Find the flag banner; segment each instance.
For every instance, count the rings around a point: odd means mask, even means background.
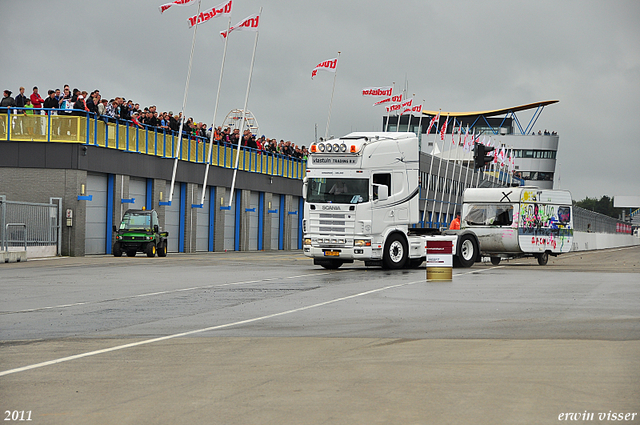
[[[444,141],[446,131],[448,124],[448,117],[449,119],[448,115],[447,117],[444,124],[443,122],[443,125],[441,129],[441,141]]]
[[[432,118],[429,124],[428,129],[426,133],[426,134],[430,134],[430,132],[433,126],[435,125],[436,121],[439,121],[440,114],[438,113],[437,115]]]
[[[221,16],[228,16],[231,14],[232,4],[233,0],[227,0],[229,1],[220,4],[198,14],[188,18],[189,28],[193,28],[194,26],[208,21],[213,18]]]
[[[379,101],[373,104],[373,106],[377,106],[381,104],[390,103],[398,103],[402,102],[403,96],[401,93],[400,95],[396,95]]]
[[[409,108],[412,106],[413,98],[410,99],[405,101],[401,103],[394,104],[390,106],[386,107],[387,112],[402,111],[407,108]],[[404,113],[405,112],[401,112],[400,114]]]
[[[391,96],[392,94],[392,88],[393,87],[390,86],[386,87],[370,87],[362,89],[362,95],[365,96]]]
[[[259,14],[255,14],[249,16],[241,21],[235,25],[230,27],[229,30],[221,31],[220,34],[224,40],[231,32],[235,30],[254,31],[258,31],[259,22],[260,16]]]
[[[317,75],[317,71],[319,70],[323,70],[331,72],[336,72],[337,64],[337,58],[336,58],[324,61],[319,64],[312,70],[311,79],[313,79],[313,77]]]
[[[421,105],[415,105],[410,107],[403,110],[401,114],[408,113],[412,114],[415,113],[420,114],[422,110],[423,105],[419,104]]]
[[[186,6],[191,5],[196,3],[196,0],[174,0],[176,1],[159,6],[160,13],[162,13],[171,7],[175,5],[180,6]]]

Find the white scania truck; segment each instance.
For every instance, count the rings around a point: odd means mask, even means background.
[[[419,267],[426,257],[426,244],[430,237],[442,234],[453,237],[454,265],[470,267],[484,256],[490,256],[493,264],[498,264],[502,258],[535,256],[541,265],[547,264],[548,256],[568,252],[572,247],[573,230],[571,195],[568,191],[542,190],[534,187],[484,188],[466,189],[463,195],[461,230],[444,230],[410,227],[420,222],[419,201],[419,163],[418,140],[414,133],[361,133],[357,132],[341,138],[312,144],[303,186],[304,208],[303,233],[303,250],[305,255],[314,259],[314,264],[333,270],[356,260],[364,261],[366,265],[377,265],[393,269]]]
[[[418,140],[414,133],[352,133],[339,139],[312,144],[303,186],[304,210],[303,230],[304,234],[303,247],[304,255],[314,258],[314,264],[330,269],[339,268],[342,264],[362,260],[367,265],[380,265],[387,268],[412,268],[420,266],[425,258],[425,234],[439,233],[436,229],[410,228],[419,221],[419,163]],[[460,265],[470,267],[478,258],[478,239],[472,232],[461,231],[456,233],[454,261]]]

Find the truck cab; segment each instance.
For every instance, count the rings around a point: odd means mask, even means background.
[[[418,265],[423,261],[425,255],[423,238],[409,236],[409,225],[419,221],[418,194],[418,141],[414,133],[352,133],[339,139],[312,144],[303,186],[304,208],[304,254],[314,259],[314,263],[330,269],[361,259],[368,265],[381,265],[388,268],[399,268]]]

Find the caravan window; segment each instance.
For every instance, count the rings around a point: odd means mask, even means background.
[[[513,206],[506,204],[471,204],[463,220],[468,226],[510,226],[513,222]]]

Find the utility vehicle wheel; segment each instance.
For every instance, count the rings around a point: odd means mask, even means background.
[[[156,253],[156,247],[155,242],[149,242],[146,247],[145,251],[148,257],[155,257]]]
[[[549,256],[548,252],[545,251],[544,253],[537,255],[537,260],[539,265],[543,266],[547,264],[549,257]]]
[[[495,266],[499,265],[501,260],[501,257],[491,257],[491,263]]]
[[[468,234],[460,236],[458,241],[457,248],[456,262],[462,267],[467,268],[473,266],[476,256],[477,250],[476,245],[472,236]]]
[[[387,241],[383,254],[383,263],[385,268],[394,269],[398,269],[403,268],[408,258],[408,251],[407,244],[403,237],[398,234],[392,234]]]
[[[158,245],[157,250],[158,256],[161,257],[166,257],[167,253],[167,245],[166,241],[161,241]]]
[[[132,257],[136,256],[136,251],[134,250],[130,250],[126,252],[126,254],[128,257]]]
[[[115,257],[121,257],[123,253],[119,242],[115,242],[113,246],[112,252]]]

